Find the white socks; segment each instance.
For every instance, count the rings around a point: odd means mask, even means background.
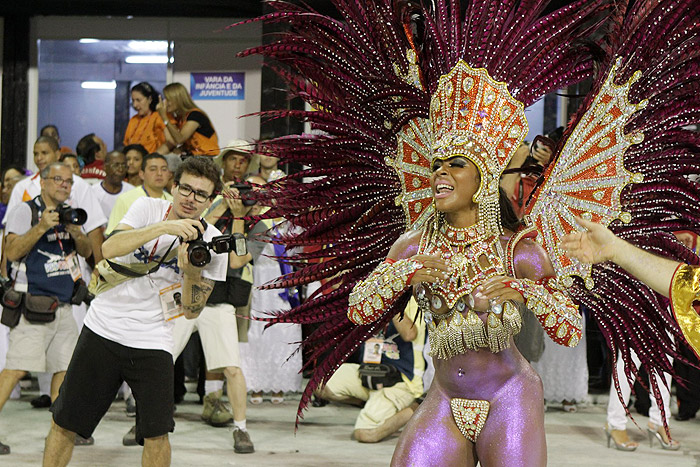
[[[234,420],[234,424],[235,428],[239,429],[243,431],[247,431],[246,426],[246,420],[238,421]]]
[[[205,383],[205,395],[209,395],[209,394],[223,389],[224,381],[222,380],[206,380]]]

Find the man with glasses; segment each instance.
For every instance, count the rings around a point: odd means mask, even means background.
[[[120,222],[131,206],[138,198],[147,197],[172,201],[173,197],[168,193],[164,189],[169,179],[171,174],[168,167],[167,159],[162,155],[155,153],[146,155],[143,159],[140,174],[143,184],[135,189],[122,194],[118,197],[110,214],[109,221],[105,233],[108,237]]]
[[[77,175],[72,175],[73,185],[66,203],[75,208],[80,208],[86,211],[88,217],[86,223],[82,225],[82,229],[91,241],[94,265],[102,259],[101,246],[104,239],[101,228],[107,221],[96,199],[91,194],[90,185]],[[59,161],[61,152],[58,141],[50,136],[41,135],[35,142],[33,149],[33,160],[38,169],[37,174],[22,180],[16,184],[12,191],[7,209],[8,213],[16,206],[24,202],[30,201],[40,194],[41,190],[40,181],[40,172],[49,165]],[[37,408],[47,408],[50,404],[50,389],[51,375],[41,373],[37,375],[40,389],[40,396],[31,401],[32,405]],[[74,308],[74,316],[79,323],[84,315],[78,308]],[[87,443],[79,440],[83,444]]]
[[[104,179],[91,187],[92,193],[98,201],[106,218],[109,218],[117,199],[121,194],[126,193],[134,189],[133,185],[123,181],[126,175],[127,167],[126,156],[120,151],[113,151],[108,153],[105,159],[104,168],[106,175]]]
[[[103,245],[104,257],[125,267],[139,263],[160,264],[160,268],[149,268],[149,273],[139,277],[130,277],[98,294],[92,302],[57,400],[52,407],[53,423],[45,445],[44,466],[66,466],[70,459],[76,433],[89,438],[110,406],[123,380],[131,386],[137,402],[136,436],[139,443],[144,445],[142,464],[146,466],[169,466],[171,454],[168,433],[174,431],[173,410],[173,342],[172,329],[175,319],[182,315],[187,319],[196,318],[203,309],[216,281],[225,279],[228,255],[212,253],[211,263],[197,268],[188,259],[188,243],[201,235],[205,242],[220,234],[216,228],[202,223],[199,218],[221,187],[218,169],[210,159],[194,156],[184,161],[175,175],[176,185],[173,202],[147,197],[137,199]]]
[[[4,405],[13,389],[27,371],[53,374],[51,382],[51,400],[56,399],[78,337],[77,325],[72,313],[71,301],[73,294],[75,281],[81,277],[76,255],[88,258],[92,252],[90,241],[78,225],[62,222],[55,209],[69,198],[73,182],[71,169],[61,163],[52,163],[42,169],[40,176],[41,194],[34,199],[18,205],[8,214],[6,248],[6,258],[13,263],[10,275],[14,280],[14,290],[26,293],[23,299],[25,304],[29,303],[30,294],[33,299],[48,299],[53,296],[57,301],[45,307],[47,312],[54,308],[54,313],[46,313],[45,322],[29,321],[25,316],[21,316],[16,326],[11,329],[5,368],[0,374],[0,410]],[[9,447],[0,443],[0,454],[9,454]]]

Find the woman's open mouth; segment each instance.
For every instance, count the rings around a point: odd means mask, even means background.
[[[450,196],[454,190],[453,186],[449,184],[441,182],[441,183],[436,184],[435,189],[435,198],[440,199],[445,198]]]

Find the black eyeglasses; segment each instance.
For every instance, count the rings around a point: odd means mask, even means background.
[[[53,182],[60,186],[61,185],[65,183],[69,186],[73,185],[74,182],[72,178],[67,179],[63,179],[63,178],[59,176],[56,176],[52,177],[47,177],[47,179],[53,180]]]
[[[177,187],[179,194],[186,198],[190,196],[190,194],[194,193],[194,200],[198,202],[202,203],[210,199],[212,195],[203,191],[196,191],[188,185],[184,184],[179,184]]]

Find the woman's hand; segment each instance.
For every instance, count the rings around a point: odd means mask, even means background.
[[[426,282],[433,283],[445,280],[450,270],[445,260],[438,256],[424,255],[415,255],[410,259],[420,262],[424,266],[415,272],[409,283],[411,285],[416,285],[422,282]]]
[[[520,293],[509,286],[510,282],[515,281],[516,279],[504,276],[494,276],[487,280],[475,289],[474,297],[475,301],[486,300],[492,305],[501,304],[509,300],[521,303],[524,303],[524,298]]]
[[[168,121],[167,110],[167,101],[164,99],[159,94],[159,98],[158,103],[156,106],[156,110],[164,121]]]

